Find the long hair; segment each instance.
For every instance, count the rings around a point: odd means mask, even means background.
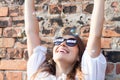
[[[63,30],[66,30],[62,32],[64,33],[61,34],[66,35],[70,35],[75,37],[77,41],[77,43],[79,50],[78,57],[79,55],[79,61],[76,61],[76,62],[73,68],[67,75],[67,79],[65,80],[75,80],[76,73],[78,76],[76,76],[80,79],[78,80],[82,80],[81,64],[81,61],[83,53],[85,48],[83,42],[78,35],[74,35],[74,34],[70,32],[70,27]],[[56,65],[53,59],[51,57],[50,59],[46,59],[42,66],[41,66],[37,72],[33,75],[31,80],[34,80],[36,76],[39,72],[42,72],[46,71],[51,74],[54,75],[56,74],[56,69],[55,65]]]

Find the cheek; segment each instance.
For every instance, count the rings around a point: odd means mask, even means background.
[[[70,55],[73,60],[76,60],[79,56],[78,57],[79,51],[79,49],[77,48],[71,48],[70,50],[71,54]]]
[[[54,46],[53,49],[53,55],[54,55],[57,48],[57,46]]]
[[[78,55],[79,49],[76,47],[69,49],[72,51],[70,52],[76,55]]]

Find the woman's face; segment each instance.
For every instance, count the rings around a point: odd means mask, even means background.
[[[78,46],[76,41],[77,41],[74,37],[74,36],[67,35],[65,36],[61,37],[63,38],[56,39],[55,43],[54,41],[55,45],[53,49],[53,59],[56,63],[59,62],[64,62],[69,64],[73,64],[78,60],[79,60],[78,52],[79,52]],[[67,40],[64,40],[65,39]],[[62,40],[64,41],[61,41]]]

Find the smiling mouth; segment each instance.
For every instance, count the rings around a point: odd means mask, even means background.
[[[57,53],[63,53],[67,54],[70,53],[66,50],[62,49],[59,50],[58,48]]]

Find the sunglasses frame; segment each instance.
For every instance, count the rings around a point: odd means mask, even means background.
[[[77,45],[77,40],[75,38],[71,38],[65,39],[62,37],[57,37],[54,41],[54,45],[59,45],[65,41],[66,45],[70,47],[73,47]]]

